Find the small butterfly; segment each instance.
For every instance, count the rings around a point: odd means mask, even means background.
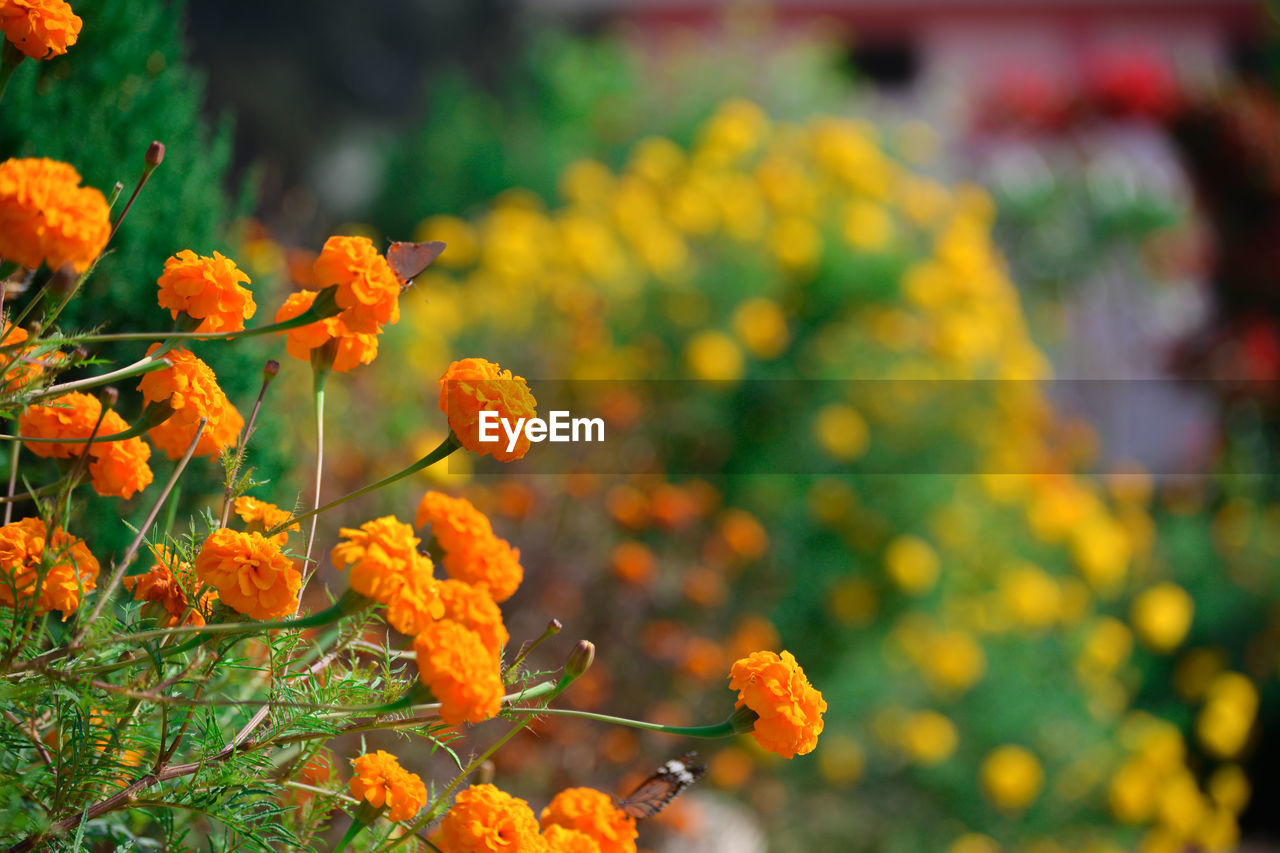
[[[387,251],[387,260],[397,278],[406,287],[411,281],[436,260],[445,248],[445,244],[437,241],[416,243],[404,241],[396,241],[391,244]]]
[[[707,770],[706,766],[692,763],[697,753],[689,752],[664,764],[618,804],[622,811],[636,819],[652,818],[659,813],[687,788],[704,775]]]

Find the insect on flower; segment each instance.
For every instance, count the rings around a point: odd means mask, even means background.
[[[706,766],[692,763],[697,753],[688,752],[675,759],[669,760],[640,784],[626,797],[621,800],[618,806],[620,810],[636,819],[652,818],[658,814],[686,789],[706,773]]]
[[[437,241],[415,243],[403,241],[392,242],[386,254],[387,261],[404,288],[408,286],[412,280],[436,260],[445,248],[445,244]]]

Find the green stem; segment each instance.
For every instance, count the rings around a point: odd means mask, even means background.
[[[313,362],[313,392],[316,433],[316,453],[313,500],[311,521],[306,540],[303,564],[304,578],[299,590],[298,604],[300,608],[307,584],[315,572],[311,562],[311,555],[314,543],[318,521],[317,511],[320,506],[324,453],[324,418],[325,384],[330,373],[333,360],[331,356]]]
[[[125,378],[168,367],[171,365],[162,356],[175,346],[175,341],[171,338],[164,342],[153,352],[133,364],[108,373],[75,381],[52,386],[32,395],[27,402],[36,402],[40,400],[110,383]]]
[[[286,529],[291,525],[307,519],[368,493],[387,486],[442,460],[462,446],[456,436],[451,431],[449,436],[429,454],[401,471],[315,509],[289,519],[266,532],[266,536],[274,535]]]
[[[342,853],[362,830],[381,815],[385,808],[375,808],[366,801],[361,801],[360,805],[347,832],[334,849],[334,853]]]
[[[572,709],[526,708],[513,707],[506,710],[513,713],[527,713],[533,715],[549,715],[574,717],[681,736],[701,738],[718,738],[727,737],[739,732],[732,718],[717,724],[702,726],[670,726]]]
[[[173,410],[166,404],[162,405],[150,404],[143,415],[135,425],[124,431],[104,436],[98,435],[85,438],[49,438],[0,434],[0,440],[4,440],[27,443],[50,444],[82,444],[105,443],[127,440],[144,434],[173,415]]]

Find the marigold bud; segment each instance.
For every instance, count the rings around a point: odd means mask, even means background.
[[[162,163],[165,155],[165,145],[158,141],[153,141],[149,145],[145,155],[145,163],[147,167],[153,169]]]

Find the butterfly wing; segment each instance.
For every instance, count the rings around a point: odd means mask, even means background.
[[[667,762],[654,773],[638,785],[636,789],[619,803],[620,810],[636,819],[645,819],[653,817],[659,813],[687,788],[706,773],[706,766],[692,763],[697,754],[691,752]]]
[[[398,280],[406,286],[418,275],[437,259],[445,247],[444,243],[435,241],[416,243],[404,241],[392,242],[387,252],[387,260]]]

